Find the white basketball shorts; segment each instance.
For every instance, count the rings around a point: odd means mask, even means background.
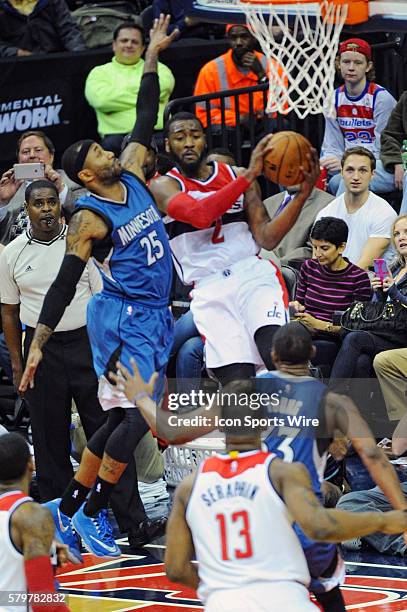
[[[206,366],[210,369],[234,363],[251,363],[257,365],[264,365],[254,341],[254,334],[259,328],[269,325],[283,325],[289,320],[288,311],[288,295],[281,273],[273,262],[255,256],[251,256],[233,264],[227,269],[216,273],[196,284],[191,294],[192,298],[191,308],[196,326],[205,340]]]
[[[266,585],[263,583],[254,583],[248,587],[244,587],[235,589],[224,589],[210,594],[205,604],[205,612],[316,612],[320,609],[310,601],[307,588],[303,585],[297,582],[293,582],[275,581]]]

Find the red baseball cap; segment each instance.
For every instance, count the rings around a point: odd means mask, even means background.
[[[372,58],[371,46],[365,40],[358,38],[352,38],[345,41],[339,44],[339,54],[348,51],[357,52],[363,54],[370,61]]]

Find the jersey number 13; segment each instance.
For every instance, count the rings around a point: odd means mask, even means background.
[[[252,557],[253,551],[250,529],[249,515],[246,510],[233,512],[229,517],[222,513],[217,514],[215,517],[219,524],[221,544],[221,552],[222,560],[227,561],[234,559],[243,559]],[[238,547],[232,549],[228,540],[228,536],[233,535],[230,539],[234,541],[239,540]]]

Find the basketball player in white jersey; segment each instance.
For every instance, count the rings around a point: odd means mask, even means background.
[[[273,149],[272,135],[266,136],[253,151],[248,169],[240,169],[218,162],[207,163],[205,134],[201,122],[191,113],[178,113],[171,118],[166,126],[166,149],[176,165],[167,174],[152,181],[150,187],[158,206],[163,213],[177,274],[185,284],[193,284],[191,308],[196,326],[205,340],[206,364],[223,384],[238,378],[243,379],[254,375],[256,366],[271,368],[270,347],[273,333],[287,321],[287,292],[280,273],[273,263],[258,257],[261,247],[272,250],[295,222],[319,175],[319,162],[315,151],[309,156],[310,172],[304,172],[304,180],[297,195],[276,219],[270,220],[254,181],[262,172],[264,154]]]
[[[172,511],[167,526],[166,571],[169,579],[197,589],[207,612],[304,612],[318,609],[309,601],[307,586],[310,579],[306,561],[298,539],[292,527],[294,520],[313,540],[333,542],[376,531],[400,534],[407,526],[407,513],[402,511],[354,513],[325,509],[314,494],[310,476],[305,466],[299,463],[287,464],[272,454],[261,451],[261,431],[259,426],[240,426],[251,411],[247,402],[240,399],[236,404],[230,407],[226,401],[221,414],[233,424],[226,427],[226,454],[213,456],[205,460],[198,469],[197,474],[191,474],[178,486]],[[227,392],[251,394],[251,385],[249,381],[232,383]],[[264,416],[255,411],[255,419]],[[192,561],[195,557],[198,562],[198,568]]]
[[[34,612],[68,612],[69,608],[64,604],[64,595],[56,592],[50,557],[50,552],[55,530],[55,526],[49,510],[34,502],[28,493],[34,467],[28,446],[24,439],[16,433],[8,433],[0,437],[0,591],[1,595],[0,608],[1,612],[18,612],[24,609]],[[61,564],[67,560],[67,546],[58,544],[58,559]]]

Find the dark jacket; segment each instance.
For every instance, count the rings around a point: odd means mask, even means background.
[[[386,127],[381,134],[381,160],[386,170],[392,173],[394,172],[394,165],[401,164],[401,148],[404,140],[407,139],[407,90],[401,96],[397,104],[391,113]]]
[[[65,0],[39,0],[32,13],[27,16],[20,13],[6,0],[0,0],[0,58],[16,56],[18,49],[23,49],[36,54],[41,54],[65,51],[78,51],[86,49],[80,31],[71,16],[67,6]]]
[[[159,18],[160,14],[171,15],[171,20],[168,32],[171,33],[176,28],[182,33],[186,29],[185,18],[185,3],[181,0],[153,0],[153,19]]]
[[[374,294],[373,301],[379,301],[383,302],[387,301],[388,297],[392,300],[398,300],[402,304],[407,305],[407,273],[401,279],[390,288],[388,292],[385,292],[382,290],[375,291]],[[400,265],[396,265],[393,267],[392,265],[391,272],[394,278],[400,270]]]

